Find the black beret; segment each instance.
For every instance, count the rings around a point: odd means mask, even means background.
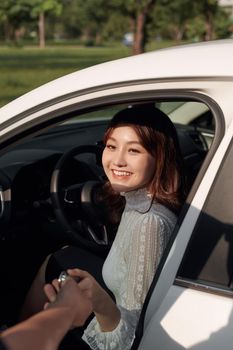
[[[129,106],[125,109],[121,110],[114,115],[109,124],[108,128],[113,128],[120,125],[134,125],[145,126],[156,130],[174,138],[177,139],[176,129],[174,125],[166,114],[159,109],[155,107],[153,103],[143,103],[141,104],[137,104]]]

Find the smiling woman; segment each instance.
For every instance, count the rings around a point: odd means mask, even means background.
[[[26,317],[36,310],[40,309],[45,301],[41,296],[45,270],[53,279],[57,276],[57,268],[62,270],[75,266],[79,269],[69,270],[70,275],[80,277],[79,287],[90,301],[94,317],[84,330],[83,339],[93,349],[105,349],[111,345],[111,349],[130,349],[135,335],[135,330],[145,298],[164,251],[167,245],[176,222],[177,216],[185,196],[184,179],[181,156],[176,130],[169,118],[152,104],[146,103],[134,105],[117,113],[110,122],[104,137],[105,146],[102,157],[103,166],[112,192],[120,199],[122,195],[125,200],[125,205],[114,241],[103,266],[103,279],[108,288],[101,286],[95,270],[100,260],[95,259],[95,269],[86,264],[87,272],[80,269],[80,257],[86,254],[78,247],[71,247],[65,248],[52,255],[49,260],[45,262],[30,289],[23,308],[22,317]],[[41,300],[41,305],[35,305],[35,300]]]

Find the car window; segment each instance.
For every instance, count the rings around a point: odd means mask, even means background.
[[[230,149],[211,190],[199,218],[193,233],[184,258],[181,265],[177,276],[179,280],[186,280],[205,286],[207,285],[212,287],[221,288],[221,290],[233,290],[232,278],[233,276],[233,208],[232,204],[233,192],[233,175],[232,171],[233,155],[233,144]]]
[[[182,124],[187,125],[191,124],[200,117],[206,112],[210,109],[203,103],[195,101],[165,101],[157,103],[157,106],[166,113],[168,113],[170,118],[174,123],[178,123]]]
[[[214,118],[212,113],[206,104],[200,102],[194,101],[177,101],[169,100],[167,101],[154,101],[155,106],[161,110],[169,116],[173,123],[182,125],[187,126],[189,125],[194,127],[200,131],[200,135],[202,135],[208,149],[210,148],[212,142],[214,137],[215,127],[215,123]],[[126,104],[119,104],[121,105],[109,106],[103,109],[100,109],[77,116],[62,123],[61,125],[76,123],[80,123],[88,121],[100,121],[109,120],[119,111],[130,105]]]
[[[215,130],[215,121],[212,114],[209,110],[208,110],[203,113],[203,114],[198,117],[194,118],[190,123],[190,125],[192,125],[200,129],[207,130],[205,131],[210,131],[210,132]]]
[[[21,149],[30,148],[42,150],[43,149],[49,149],[63,152],[80,145],[101,143],[108,121],[119,111],[131,105],[126,103],[121,103],[108,106],[83,112],[72,112],[72,117],[65,120],[33,138],[17,146],[16,149]],[[160,109],[169,116],[176,126],[187,175],[187,186],[189,190],[212,143],[214,136],[214,129],[207,134],[197,128],[192,124],[195,120],[199,119],[208,112],[209,115],[213,120],[212,113],[205,104],[195,101],[189,101],[168,99],[160,101],[161,100],[152,101],[156,107]],[[1,157],[0,159],[0,167],[1,165]]]
[[[75,116],[74,118],[66,120],[65,122],[61,123],[61,125],[64,125],[74,123],[79,123],[89,121],[99,121],[110,120],[116,113],[122,109],[126,108],[129,105],[125,105],[119,104],[121,105],[117,105],[109,107],[109,106],[105,108],[96,110],[91,112],[88,112],[84,114]]]
[[[205,141],[208,148],[209,149],[213,141],[215,128],[215,121],[212,113],[207,106],[203,103],[195,101],[164,101],[156,104],[162,110],[169,115],[170,119],[175,123],[178,123],[184,125],[188,125],[192,126],[199,131]]]

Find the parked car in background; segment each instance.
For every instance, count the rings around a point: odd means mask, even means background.
[[[163,256],[146,299],[132,349],[148,350],[161,349],[223,350],[232,349],[233,339],[233,114],[233,40],[224,40],[174,47],[101,64],[60,78],[42,86],[13,101],[0,109],[0,272],[2,282],[0,292],[0,313],[1,323],[11,325],[16,321],[22,302],[39,266],[47,255],[66,244],[76,244],[104,259],[111,246],[115,228],[107,227],[108,237],[103,236],[95,222],[99,214],[95,199],[96,186],[105,180],[101,162],[101,140],[109,119],[118,111],[135,103],[150,102],[168,114],[176,126],[187,175],[188,193],[168,248]]]
[[[125,46],[130,47],[133,45],[134,35],[132,32],[128,32],[130,33],[126,33],[124,34],[122,42]]]

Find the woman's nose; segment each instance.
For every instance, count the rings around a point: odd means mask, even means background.
[[[127,162],[126,164],[126,159],[123,152],[117,152],[114,154],[114,158],[113,161],[114,165],[118,166],[119,167],[126,166]]]

